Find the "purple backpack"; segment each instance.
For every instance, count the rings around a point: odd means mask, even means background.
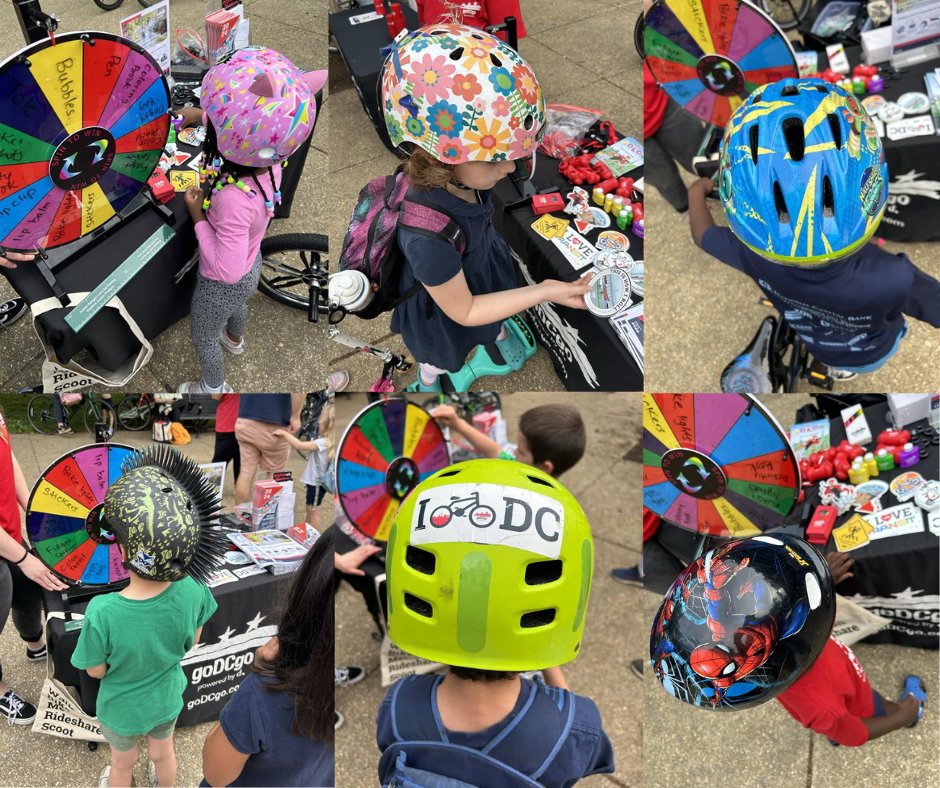
[[[464,234],[457,222],[449,213],[423,200],[419,194],[409,193],[410,184],[406,175],[399,169],[392,175],[372,179],[361,191],[345,236],[338,266],[339,270],[354,270],[363,273],[369,280],[374,296],[367,305],[355,313],[358,318],[371,319],[395,307],[418,293],[423,285],[417,283],[405,293],[400,292],[401,277],[405,259],[397,243],[397,229],[403,228],[450,243],[462,255],[466,247]]]

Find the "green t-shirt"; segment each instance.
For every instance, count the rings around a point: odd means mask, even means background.
[[[98,719],[110,729],[123,736],[144,735],[157,726],[175,719],[182,709],[186,679],[180,662],[194,644],[194,634],[218,608],[208,588],[187,577],[172,584],[157,596],[147,600],[130,600],[115,592],[94,597],[87,606],[81,633],[71,661],[76,668],[82,669],[108,663],[108,670],[101,682],[97,702]]]

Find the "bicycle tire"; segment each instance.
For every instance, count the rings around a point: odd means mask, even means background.
[[[311,233],[293,233],[266,238],[262,242],[260,250],[263,262],[257,289],[266,296],[282,304],[296,309],[308,311],[310,298],[309,287],[319,280],[325,280],[328,264],[324,259],[328,252],[328,242],[325,235]],[[286,261],[277,256],[293,251],[300,255],[300,265],[292,260]]]
[[[150,7],[160,1],[158,0],[138,0],[139,4],[144,7]]]
[[[123,4],[124,0],[94,0],[95,4],[100,8],[104,10],[109,11],[119,8]]]
[[[758,0],[757,6],[783,30],[790,30],[798,27],[801,22],[808,17],[814,0]]]
[[[37,434],[52,435],[58,432],[58,424],[55,418],[54,411],[53,396],[45,394],[36,394],[29,401],[27,405],[27,418],[31,426]]]
[[[117,419],[119,424],[127,430],[136,431],[142,430],[149,426],[152,420],[153,413],[151,405],[145,399],[144,395],[128,395],[123,398],[117,409]]]
[[[102,416],[105,416],[106,412],[110,411],[110,425],[108,431],[108,439],[112,438],[114,434],[117,420],[114,407],[109,401],[101,399],[97,404]],[[95,434],[95,411],[94,404],[90,400],[86,405],[84,412],[84,425],[87,432],[93,435]]]
[[[646,55],[644,39],[645,21],[644,15],[641,11],[635,23],[633,36],[634,40],[634,46],[637,53],[641,59],[645,60]]]

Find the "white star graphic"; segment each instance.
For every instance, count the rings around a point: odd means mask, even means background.
[[[246,622],[247,626],[246,634],[251,632],[257,629],[262,621],[266,617],[261,615],[260,610],[254,618]]]

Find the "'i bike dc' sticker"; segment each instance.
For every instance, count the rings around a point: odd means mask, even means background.
[[[430,490],[420,496],[415,504],[411,527],[411,543],[416,545],[439,543],[469,543],[513,547],[553,559],[559,558],[564,526],[564,508],[559,502],[543,494],[492,484],[459,484]]]

